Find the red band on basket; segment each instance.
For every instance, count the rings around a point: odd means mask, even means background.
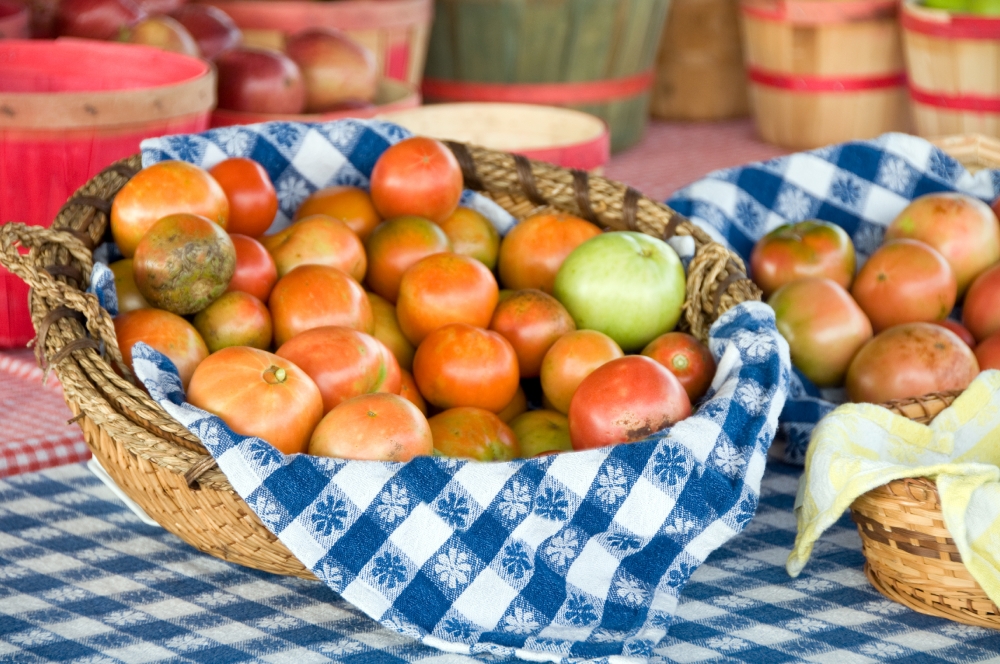
[[[913,10],[905,8],[902,12],[901,21],[904,30],[935,37],[958,39],[991,40],[1000,39],[1000,18],[994,17],[980,17],[965,15],[956,15],[941,11],[919,10],[919,14]]]
[[[850,0],[842,2],[832,2],[820,0],[804,0],[800,1],[782,0],[744,0],[740,8],[745,15],[756,19],[790,23],[798,25],[812,25],[833,24],[876,19],[891,18],[896,15],[898,8],[898,0]]]
[[[1000,113],[1000,97],[985,97],[974,95],[945,95],[924,91],[910,84],[910,93],[912,100],[920,104],[959,111],[966,111],[996,113]]]
[[[654,72],[650,70],[633,76],[616,79],[584,82],[527,84],[480,83],[429,78],[424,79],[422,85],[424,96],[435,100],[448,101],[499,102],[559,105],[604,102],[636,96],[648,90],[653,80]]]
[[[768,87],[801,92],[845,92],[884,89],[902,86],[906,84],[906,73],[891,74],[886,76],[870,77],[824,77],[781,74],[768,71],[753,67],[748,67],[747,74],[750,81]]]

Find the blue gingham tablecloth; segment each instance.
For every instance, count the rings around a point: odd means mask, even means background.
[[[445,654],[385,628],[362,614],[321,583],[273,575],[230,564],[198,552],[160,528],[145,525],[81,464],[0,480],[0,662],[292,662],[299,664],[330,661],[357,664],[514,662],[510,658]],[[866,583],[857,531],[846,516],[823,536],[802,576],[790,579],[783,568],[795,534],[793,505],[800,469],[779,464],[769,467],[763,479],[759,511],[745,531],[714,552],[688,582],[667,637],[654,648],[650,662],[812,662],[842,664],[895,661],[920,664],[1000,661],[1000,633],[918,614],[883,598]]]

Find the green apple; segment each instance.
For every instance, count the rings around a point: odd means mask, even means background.
[[[638,232],[622,231],[605,233],[591,238],[576,248],[564,261],[556,276],[553,293],[571,314],[578,328],[596,330],[609,336],[626,352],[638,351],[655,338],[673,329],[679,319],[685,296],[685,276],[682,264],[675,251],[664,241]]]
[[[929,8],[944,10],[955,13],[965,13],[970,11],[969,4],[969,0],[924,0],[923,5]]]
[[[966,11],[973,14],[988,16],[996,16],[1000,15],[1000,1],[996,0],[968,0]],[[955,11],[962,11],[957,9]]]

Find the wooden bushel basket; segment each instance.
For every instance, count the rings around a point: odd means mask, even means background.
[[[872,138],[888,131],[906,131],[910,124],[895,0],[742,0],[744,47],[752,111],[762,140],[793,149],[809,149],[844,141]]]

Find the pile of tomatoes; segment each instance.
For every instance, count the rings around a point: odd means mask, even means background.
[[[994,210],[978,199],[958,193],[935,193],[916,198],[888,225],[883,243],[857,271],[855,250],[848,233],[833,223],[811,220],[779,227],[759,240],[751,256],[752,276],[776,312],[778,329],[789,343],[793,364],[819,387],[845,387],[850,401],[878,403],[941,391],[965,389],[982,369],[1000,369],[1000,223]],[[961,301],[961,321],[949,318]]]
[[[165,161],[140,171],[115,197],[111,214],[111,233],[125,258],[113,264],[120,310],[114,324],[120,348],[130,366],[132,345],[142,340],[174,362],[189,402],[219,416],[236,432],[266,440],[285,453],[307,453],[345,458],[402,461],[430,453],[481,460],[506,460],[638,440],[689,415],[714,378],[715,364],[707,348],[690,335],[671,331],[676,319],[634,348],[594,329],[588,329],[551,293],[561,266],[581,245],[614,235],[581,218],[565,214],[538,214],[524,220],[502,239],[488,219],[474,210],[458,206],[463,188],[462,173],[452,153],[437,141],[417,137],[392,145],[374,165],[370,191],[344,186],[321,189],[304,200],[289,227],[268,235],[279,205],[267,172],[251,159],[229,158],[207,171],[181,161]],[[676,264],[683,293],[683,270],[668,244],[643,236],[644,254],[660,252]]]

